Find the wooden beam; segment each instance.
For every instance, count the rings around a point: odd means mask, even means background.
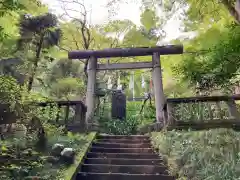
[[[171,131],[175,129],[176,130],[190,130],[188,129],[195,130],[204,130],[218,128],[232,128],[235,130],[239,131],[240,129],[240,123],[238,120],[234,119],[223,120],[219,119],[219,120],[210,121],[206,122],[187,122],[179,121],[172,125],[166,127],[165,130],[169,130]],[[162,131],[162,130],[164,127],[162,123],[155,123],[148,125],[144,126],[138,130],[140,134],[146,134],[146,133]]]
[[[204,130],[218,128],[239,128],[240,126],[240,122],[238,120],[234,119],[227,119],[225,120],[219,119],[217,120],[205,122],[197,122],[193,120],[192,122],[186,122],[180,121],[174,122],[176,123],[172,126],[169,126],[168,129],[170,130],[175,129],[179,129],[184,130],[182,129],[188,130],[189,128],[193,130]]]
[[[98,64],[97,66],[97,70],[113,70],[130,69],[138,69],[151,68],[153,67],[152,62],[132,62],[128,63],[120,63],[104,64]]]
[[[167,46],[145,47],[133,48],[115,48],[99,50],[86,50],[76,51],[72,51],[68,53],[68,58],[71,59],[88,59],[91,57],[99,58],[116,57],[122,57],[141,56],[146,56],[154,54],[152,53],[157,53],[161,55],[180,54],[184,53],[183,52],[183,46],[181,45],[169,45]]]
[[[83,105],[81,106],[86,107],[82,101],[48,101],[44,102],[32,102],[32,104],[35,104],[39,106],[47,106],[51,104],[57,104],[59,106],[68,106]]]
[[[235,100],[240,100],[240,95],[235,95],[231,96],[205,96],[193,97],[177,98],[169,98],[167,99],[167,103],[186,103],[203,102],[211,102],[224,101],[228,101],[232,99]]]

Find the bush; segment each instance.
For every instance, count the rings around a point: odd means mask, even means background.
[[[4,137],[0,145],[0,153],[1,167],[0,179],[13,180],[21,180],[30,176],[43,179],[59,179],[58,177],[66,170],[67,166],[60,162],[52,164],[49,160],[51,155],[50,151],[54,143],[60,143],[67,147],[75,149],[77,153],[81,153],[84,147],[89,141],[88,135],[84,134],[73,134],[69,132],[68,133],[64,132],[62,127],[57,127],[49,123],[49,119],[52,119],[56,117],[57,110],[56,106],[50,110],[48,106],[46,112],[42,112],[42,108],[36,107],[32,102],[46,101],[47,99],[40,94],[32,92],[29,93],[24,86],[19,86],[16,81],[16,80],[11,77],[5,76],[0,76],[0,103],[3,110],[7,104],[7,115],[11,118],[4,118],[8,122],[0,122],[0,124],[16,122],[15,126],[19,129],[20,126],[27,127],[27,133],[20,136],[14,136],[15,134],[14,130],[12,127],[13,132]],[[42,137],[44,137],[44,148],[40,142]]]
[[[0,179],[13,180],[20,180],[24,179],[29,176],[41,177],[46,180],[51,179],[61,179],[58,177],[62,176],[68,167],[68,164],[65,164],[60,161],[56,161],[55,163],[49,162],[49,156],[51,159],[51,152],[52,146],[56,143],[62,144],[66,147],[73,148],[77,154],[81,154],[86,145],[90,140],[90,135],[84,134],[75,134],[68,132],[67,134],[63,132],[61,128],[57,128],[53,126],[48,124],[44,124],[47,140],[47,147],[43,153],[34,148],[34,144],[38,141],[32,136],[27,137],[28,141],[22,138],[9,138],[1,141],[0,150],[0,158],[7,157],[7,161],[1,162],[1,168]]]
[[[131,116],[128,118],[123,120],[113,119],[101,118],[99,119],[100,129],[101,132],[104,133],[118,135],[129,135],[137,133],[137,130],[140,123],[140,120],[136,117],[131,117]]]
[[[159,153],[163,154],[168,160],[169,167],[172,174],[177,176],[181,179],[202,180],[206,179],[211,180],[236,180],[240,178],[240,173],[239,169],[240,161],[240,133],[229,129],[215,129],[217,130],[199,131],[185,131],[179,132],[175,131],[167,132],[156,132],[152,133],[152,141],[154,146],[159,149]]]
[[[104,112],[100,117],[96,117],[98,122],[99,123],[101,132],[110,134],[125,135],[135,134],[138,132],[139,128],[145,125],[153,123],[155,120],[155,111],[154,107],[150,107],[147,103],[141,115],[140,112],[142,106],[142,102],[127,102],[127,105],[126,110],[127,108],[126,116],[127,116],[125,120],[111,119],[111,117],[109,117],[109,112],[111,112],[111,105],[109,104],[104,104]]]

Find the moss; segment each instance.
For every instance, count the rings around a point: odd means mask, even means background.
[[[78,171],[78,169],[82,162],[85,155],[89,148],[92,143],[92,142],[95,138],[96,134],[96,132],[91,132],[93,133],[88,134],[87,139],[88,142],[84,145],[85,146],[81,148],[81,151],[77,154],[76,159],[74,164],[73,164],[65,170],[62,174],[63,174],[62,176],[64,180],[70,180],[74,179],[74,178],[76,175]]]
[[[8,138],[7,140],[3,141],[0,147],[0,153],[2,158],[8,157],[8,161],[5,161],[2,165],[2,170],[0,175],[0,179],[13,180],[11,179],[17,180],[28,179],[32,177],[41,177],[41,179],[46,180],[50,179],[55,180],[70,180],[78,172],[77,169],[83,158],[89,146],[95,137],[96,133],[93,132],[88,134],[77,134],[69,133],[65,135],[61,134],[60,132],[53,128],[52,129],[52,133],[48,131],[48,145],[46,151],[42,152],[36,150],[38,149],[33,149],[35,143],[34,139],[32,144],[30,141],[25,142],[24,139],[16,138]],[[65,145],[63,146],[67,147],[71,147],[76,150],[76,158],[74,164],[69,165],[60,161],[56,156],[54,161],[48,161],[54,158],[49,153],[51,150],[53,144],[58,143]],[[21,158],[18,158],[19,154]]]
[[[211,180],[237,180],[240,176],[240,169],[239,171],[240,163],[240,133],[229,129],[214,129],[216,130],[198,131],[186,131],[152,132],[152,143],[167,160],[168,158],[168,163],[171,174],[176,176],[180,179],[202,180],[206,179]]]

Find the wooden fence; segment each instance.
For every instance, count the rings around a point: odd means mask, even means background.
[[[182,129],[186,129],[190,128],[195,129],[203,129],[224,127],[228,128],[232,127],[233,128],[240,127],[240,114],[238,110],[238,106],[236,103],[237,100],[240,100],[239,94],[234,96],[219,96],[199,97],[177,98],[168,98],[164,107],[164,113],[165,121],[164,119],[165,125],[173,128]]]
[[[23,114],[32,111],[36,111],[37,109],[37,118],[41,119],[57,126],[64,126],[69,130],[85,129],[85,117],[87,109],[85,105],[84,105],[82,101],[50,101],[46,102],[33,102],[29,104],[31,106],[26,106],[24,110],[24,106],[19,106],[18,109],[23,107],[22,111],[22,115],[10,109],[10,105],[6,104],[0,104],[0,125],[1,127],[5,127],[5,125],[16,123],[17,120],[20,119]],[[62,114],[62,118],[60,117],[60,113]]]
[[[215,128],[229,128],[240,129],[240,114],[239,110],[240,105],[237,104],[236,101],[240,100],[240,95],[236,95],[232,96],[220,96],[198,97],[176,98],[167,98],[163,109],[164,115],[164,121],[160,123],[159,122],[151,125],[147,127],[148,131],[159,130],[165,126],[169,129],[189,129],[189,128],[197,130]],[[49,122],[67,127],[68,130],[76,131],[80,128],[85,128],[85,119],[87,108],[82,101],[49,101],[45,102],[32,103],[33,105],[32,107],[40,108],[43,114],[44,114],[49,118]],[[6,111],[6,116],[5,116],[3,112],[1,114],[1,119],[4,120],[3,118],[9,116],[12,120],[14,116],[11,115],[11,113]],[[5,106],[1,106],[1,110],[6,110]],[[60,113],[63,112],[64,109],[64,116],[60,117]],[[56,112],[55,113],[54,119],[51,115],[52,112]],[[70,111],[74,111],[71,114]],[[15,123],[11,121],[10,123]]]
[[[236,130],[240,130],[240,114],[239,110],[240,105],[237,104],[236,101],[240,100],[240,95],[235,95],[233,96],[207,96],[197,97],[175,98],[170,98],[166,99],[163,110],[164,118],[162,122],[157,122],[143,127],[139,129],[139,133],[142,134],[154,131],[159,131],[164,128],[168,130],[172,130],[174,129],[179,130],[188,129],[197,130],[201,130],[217,128],[232,128]]]
[[[38,106],[42,108],[42,112],[45,114],[48,113],[48,117],[52,118],[51,117],[51,114],[49,113],[56,112],[55,118],[54,121],[56,125],[63,125],[67,127],[67,129],[71,130],[75,131],[74,130],[85,127],[85,118],[87,110],[87,108],[83,103],[82,101],[47,101],[49,102],[44,102],[34,103]],[[60,114],[63,109],[64,111],[64,116],[62,120],[60,120]],[[70,117],[70,114],[73,114],[73,117]],[[70,113],[70,111],[73,111],[73,113]],[[52,121],[53,123],[53,119],[49,119]]]

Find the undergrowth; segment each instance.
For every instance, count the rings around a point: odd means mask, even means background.
[[[119,135],[130,135],[137,134],[138,130],[143,126],[150,123],[154,122],[155,118],[155,114],[154,109],[148,106],[145,106],[144,110],[140,115],[140,111],[142,103],[143,102],[128,102],[127,105],[126,119],[121,120],[117,119],[112,119],[110,114],[108,113],[111,112],[111,107],[105,107],[105,113],[99,117],[98,118],[98,122],[100,126],[100,131],[103,133]]]
[[[28,137],[9,137],[3,141],[1,141],[0,148],[0,158],[1,163],[0,168],[0,179],[11,180],[22,180],[28,177],[35,177],[37,180],[39,176],[40,178],[46,180],[53,179],[57,180],[64,176],[65,171],[66,171],[70,165],[58,160],[54,160],[54,157],[51,156],[51,149],[54,144],[57,143],[63,144],[66,147],[70,147],[75,149],[77,156],[81,153],[85,146],[89,141],[90,135],[84,134],[75,134],[68,132],[67,134],[62,132],[61,128],[55,128],[54,126],[48,125],[45,129],[47,133],[47,146],[44,151],[40,151],[34,147],[36,138],[32,137],[31,139]],[[1,160],[5,158],[5,161],[1,161]]]
[[[52,108],[46,108],[43,112],[41,108],[37,108],[32,102],[46,101],[46,98],[40,94],[31,92],[29,93],[24,86],[19,86],[13,78],[4,76],[0,76],[0,107],[1,111],[6,113],[1,113],[0,124],[0,179],[11,180],[23,180],[29,177],[33,177],[29,179],[43,179],[50,180],[59,179],[67,170],[69,165],[62,161],[60,158],[52,156],[51,152],[53,144],[60,143],[66,147],[73,148],[78,156],[90,140],[88,134],[75,134],[64,131],[65,128],[58,125],[51,125],[55,123],[53,116],[57,114],[57,110]],[[11,124],[12,127],[7,126],[4,124]]]
[[[166,159],[168,159],[168,164],[172,175],[177,176],[181,180],[239,180],[240,178],[240,133],[229,129],[214,129],[216,130],[196,131],[179,131],[157,132],[152,132],[152,140],[153,144]]]

